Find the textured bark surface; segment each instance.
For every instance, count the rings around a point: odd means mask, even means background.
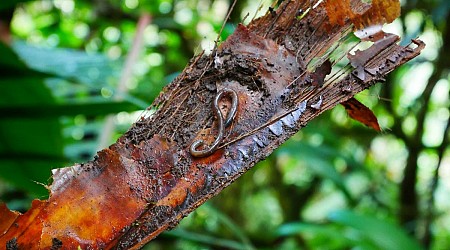
[[[399,1],[373,0],[371,6],[355,0],[323,2],[316,6],[306,1],[285,1],[275,10],[271,10],[263,17],[253,21],[247,26],[239,25],[234,33],[209,56],[203,55],[196,57],[172,83],[167,86],[151,107],[155,112],[137,122],[115,144],[99,152],[93,161],[54,171],[50,199],[45,201],[35,200],[27,213],[20,215],[9,211],[4,205],[0,205],[0,246],[9,249],[115,248],[120,249],[139,248],[165,230],[174,227],[186,215],[230,184],[322,112],[350,99],[357,93],[382,80],[386,74],[419,54],[424,44],[416,39],[405,48],[396,44],[400,37],[382,32],[379,25],[393,20],[399,15]],[[211,105],[218,92],[225,88],[236,91],[239,101],[236,116],[226,129],[224,139],[217,150],[207,157],[193,157],[189,150],[192,142],[202,138],[208,146],[217,136],[217,120]],[[339,60],[329,60],[331,53],[353,35],[353,30],[371,27],[355,33],[363,40],[374,42],[370,48],[350,54],[344,51],[341,58],[348,56],[349,63],[341,71],[329,72]],[[220,98],[219,104],[222,114],[226,115],[232,104],[228,98]]]

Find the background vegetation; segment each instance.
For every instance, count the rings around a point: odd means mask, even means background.
[[[316,119],[263,162],[256,166],[223,192],[188,216],[175,230],[165,233],[149,244],[147,249],[450,249],[450,151],[448,147],[450,118],[449,83],[450,55],[450,2],[446,0],[404,0],[401,18],[385,28],[402,36],[405,44],[412,38],[420,37],[428,44],[421,56],[391,74],[386,82],[358,95],[358,99],[372,108],[385,131],[377,133],[349,119],[343,108],[338,107]],[[0,199],[13,209],[25,212],[33,198],[46,198],[47,192],[43,184],[50,184],[51,169],[90,160],[97,150],[115,141],[142,113],[163,87],[182,70],[195,53],[211,49],[224,18],[231,4],[229,0],[51,0],[35,1],[1,0],[0,8],[0,96]],[[268,9],[270,1],[239,0],[236,8],[222,35],[224,39],[249,12],[248,22],[262,4],[260,15]],[[141,33],[137,28],[138,20],[150,22]],[[133,48],[138,49],[138,57],[127,56]],[[141,39],[133,39],[137,33],[142,35]],[[141,47],[132,41],[142,41]]]

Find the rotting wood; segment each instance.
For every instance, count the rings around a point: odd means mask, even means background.
[[[325,1],[317,5],[311,1],[285,1],[276,9],[272,9],[263,17],[253,21],[247,26],[239,25],[234,33],[209,56],[203,55],[197,56],[175,80],[163,90],[151,107],[156,112],[138,121],[114,144],[98,153],[93,161],[53,171],[53,182],[50,187],[51,195],[47,201],[34,200],[31,208],[26,214],[6,213],[0,214],[0,246],[9,249],[75,249],[79,246],[83,249],[134,249],[139,248],[165,230],[172,228],[186,215],[230,184],[322,112],[350,99],[357,93],[383,80],[386,74],[418,55],[425,45],[419,39],[404,47],[397,45],[398,37],[376,28],[397,18],[399,11],[399,1],[373,0],[371,6],[356,0],[341,1]],[[212,103],[218,92],[226,88],[235,91],[239,98],[236,114],[219,147],[210,156],[193,158],[189,150],[193,141],[202,140],[209,146],[217,134],[217,120],[212,108]],[[349,38],[356,28],[361,29],[356,33],[362,40],[375,42],[369,49],[357,52],[354,56],[343,53],[343,57],[348,56],[350,63],[339,71],[327,76],[329,62],[334,69],[338,61],[330,61],[329,55]],[[224,97],[219,102],[220,113],[226,115],[233,103]],[[3,204],[0,211],[7,210]]]

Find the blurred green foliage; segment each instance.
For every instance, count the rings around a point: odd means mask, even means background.
[[[358,99],[373,108],[385,132],[377,133],[349,119],[341,106],[327,112],[304,128],[267,159],[256,166],[223,192],[199,208],[181,222],[177,229],[162,234],[144,249],[431,249],[450,249],[450,187],[449,112],[450,26],[449,17],[450,3],[446,0],[404,0],[402,16],[386,29],[402,36],[404,45],[412,38],[421,38],[428,44],[421,56],[392,73],[386,82],[358,95]],[[105,116],[112,113],[116,129],[109,139],[111,144],[138,118],[163,87],[182,70],[195,53],[210,50],[231,4],[229,0],[93,0],[52,0],[34,1],[4,0],[0,3],[1,21],[8,23],[12,37],[11,45],[0,44],[0,112],[0,197],[10,208],[25,211],[33,198],[45,198],[52,169],[91,159],[97,150]],[[115,98],[126,56],[131,50],[138,20],[145,12],[151,16],[151,22],[143,32],[143,50],[133,66],[133,73],[126,85],[126,94],[120,99]],[[270,1],[240,0],[221,36],[223,40],[248,13],[247,23],[262,4],[260,15],[268,9]]]

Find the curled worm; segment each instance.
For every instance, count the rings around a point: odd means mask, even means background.
[[[197,140],[192,143],[190,147],[190,154],[195,157],[205,157],[210,155],[214,153],[217,148],[222,141],[224,136],[224,132],[225,128],[231,124],[235,116],[237,110],[238,104],[238,97],[236,92],[232,89],[224,88],[218,92],[214,99],[213,108],[214,113],[218,120],[218,134],[214,142],[208,147],[205,147],[202,151],[197,149],[205,144],[203,140]],[[229,95],[231,98],[231,107],[228,112],[226,119],[225,120],[219,107],[219,102],[223,95]]]

